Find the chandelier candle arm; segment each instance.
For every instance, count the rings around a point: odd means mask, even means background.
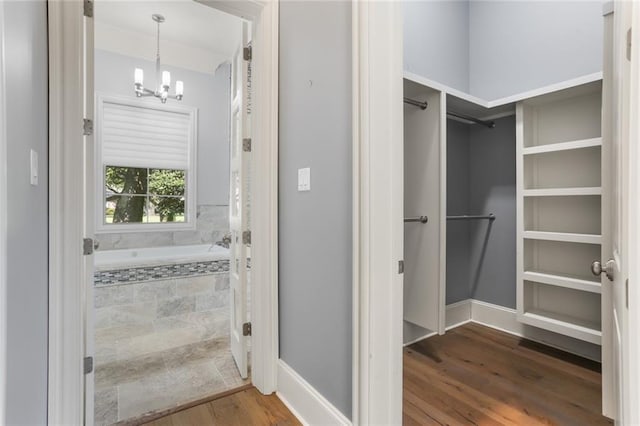
[[[134,89],[137,97],[153,96],[159,98],[163,104],[170,98],[180,101],[183,99],[184,85],[182,81],[176,81],[176,91],[175,95],[170,95],[169,92],[171,85],[171,76],[169,71],[161,71],[160,46],[160,24],[164,22],[165,18],[161,15],[157,14],[152,14],[153,21],[157,23],[157,43],[156,66],[156,78],[157,90],[152,90],[145,88],[143,84],[144,80],[144,71],[140,68],[135,68],[134,75]]]

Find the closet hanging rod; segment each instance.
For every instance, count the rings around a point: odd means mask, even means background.
[[[476,220],[487,219],[493,222],[496,218],[496,216],[492,213],[488,215],[469,215],[451,216],[447,216],[447,220]]]
[[[403,98],[404,103],[405,103],[418,107],[423,110],[427,109],[428,105],[427,101],[423,102],[419,101],[406,97]]]
[[[447,115],[453,117],[483,125],[489,128],[495,128],[496,125],[494,121],[488,121],[482,120],[469,116],[452,112],[447,112]]]
[[[419,222],[425,224],[428,222],[428,217],[426,216],[421,216],[419,217],[415,217],[405,218],[404,221],[405,223],[410,222]]]

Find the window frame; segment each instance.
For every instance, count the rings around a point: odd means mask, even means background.
[[[197,165],[198,107],[162,104],[158,99],[141,99],[133,97],[118,95],[109,95],[96,92],[95,152],[96,178],[96,233],[106,234],[111,233],[153,232],[166,231],[190,231],[196,229]],[[104,111],[104,102],[119,104],[137,108],[151,109],[188,115],[189,119],[188,168],[185,172],[185,222],[171,222],[153,223],[143,222],[137,223],[107,224],[104,218],[106,193],[105,186],[105,169],[107,165],[103,164],[102,126]],[[153,169],[158,167],[146,166],[148,168]]]

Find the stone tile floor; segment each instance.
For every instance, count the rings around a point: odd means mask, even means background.
[[[211,311],[189,313],[155,321],[152,325],[123,325],[96,330],[95,408],[94,417],[96,426],[113,424],[120,421],[134,419],[148,413],[164,410],[243,385],[249,382],[240,378],[230,351],[228,332],[228,309],[223,309],[212,315]]]

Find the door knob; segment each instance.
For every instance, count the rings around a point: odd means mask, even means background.
[[[591,265],[591,272],[596,276],[600,275],[604,272],[607,277],[610,281],[614,281],[614,261],[615,260],[611,259],[604,264],[604,267],[600,261],[593,261]]]

